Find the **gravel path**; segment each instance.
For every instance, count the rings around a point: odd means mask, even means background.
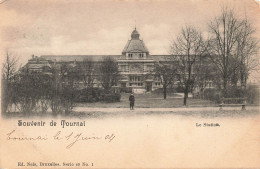
[[[146,111],[153,112],[175,112],[192,111],[219,111],[219,107],[188,107],[170,108],[136,108],[133,110],[128,109],[130,108],[100,108],[82,107],[75,107],[73,110],[73,111],[78,112],[129,112],[127,111],[136,112],[148,112]],[[224,107],[223,110],[241,110],[241,107],[239,106],[237,107]],[[247,105],[246,110],[259,110],[260,108],[260,107],[252,106],[248,106]]]

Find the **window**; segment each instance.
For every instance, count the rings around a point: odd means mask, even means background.
[[[139,86],[143,86],[143,83],[129,83],[129,86],[133,86],[134,87]]]
[[[130,58],[132,58],[132,55],[134,55],[129,53],[128,56]]]
[[[139,58],[143,58],[144,54],[143,56],[143,53],[140,53],[139,56]]]
[[[136,82],[140,82],[142,80],[140,76],[130,76],[130,81]]]

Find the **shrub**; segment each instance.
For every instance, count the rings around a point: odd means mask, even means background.
[[[259,104],[259,99],[260,95],[259,90],[257,87],[258,86],[249,85],[247,89],[246,88],[245,97],[247,97],[247,103],[252,104]]]
[[[176,87],[176,92],[179,93],[184,93],[185,89],[183,86],[179,85]]]
[[[109,94],[105,94],[104,97],[104,102],[112,103],[113,102],[120,102],[121,96],[119,93],[107,93]]]
[[[203,93],[204,99],[211,100],[209,101],[214,101],[216,103],[220,103],[221,101],[221,94],[217,89],[213,88],[212,89],[210,88],[206,89],[205,89]]]
[[[105,93],[103,89],[99,88],[84,88],[86,89],[78,90],[77,92],[77,96],[75,100],[77,102],[90,102],[88,103],[101,101],[103,100],[104,94]]]
[[[131,93],[132,92],[132,88],[128,87],[122,87],[121,89],[120,87],[120,92]]]
[[[247,85],[249,86],[245,89],[235,88],[229,88],[228,91],[228,96],[226,97],[233,98],[244,98],[244,96],[247,100],[247,103],[250,104],[259,104],[259,91],[257,87],[258,86],[252,85]]]
[[[44,83],[43,78],[37,75],[39,74],[30,73],[27,72],[22,74],[18,74],[14,77],[14,81],[12,87],[12,95],[12,99],[19,111],[25,115],[29,116],[31,114],[37,112],[37,103],[40,101],[41,97],[41,91],[40,84]]]
[[[227,96],[225,97],[230,98],[243,98],[245,95],[245,90],[235,87],[229,87],[227,91],[228,91],[227,94]]]
[[[86,89],[77,90],[76,93],[75,102],[85,102],[90,103],[102,101],[109,102],[119,102],[121,98],[121,95],[118,93],[106,92],[104,89],[100,88],[84,88]]]
[[[4,112],[5,114],[7,110],[9,105],[10,105],[10,93],[8,96],[7,85],[7,81],[3,79],[2,78],[1,89],[1,109],[2,107],[1,111],[3,115]]]
[[[247,103],[250,104],[259,104],[259,102],[260,94],[258,89],[257,86],[250,85],[246,88],[248,89],[243,89],[232,87],[228,88],[228,92],[226,98],[244,98],[244,96],[247,100]],[[209,100],[217,102],[215,103],[220,103],[223,96],[217,89],[205,89],[203,95],[204,95],[204,99],[208,99]]]
[[[75,105],[74,103],[76,99],[75,89],[71,87],[64,87],[62,90],[62,92],[60,96],[62,103],[63,109],[64,107],[65,115],[68,115],[72,110]]]

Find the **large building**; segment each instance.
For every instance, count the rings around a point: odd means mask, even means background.
[[[121,55],[43,55],[39,57],[34,56],[29,60],[27,65],[30,70],[39,71],[45,71],[51,68],[52,65],[62,63],[73,64],[76,62],[81,62],[87,59],[90,59],[95,62],[100,62],[106,57],[112,58],[117,62],[118,66],[121,76],[119,81],[116,87],[128,88],[132,88],[133,91],[137,93],[154,90],[154,89],[162,87],[161,83],[158,79],[154,79],[152,76],[146,76],[151,72],[153,68],[155,63],[159,61],[164,59],[165,55],[150,55],[149,51],[146,46],[143,40],[140,39],[140,35],[135,27],[131,35],[131,39],[127,41],[127,42],[123,50]],[[95,80],[95,86],[99,86],[97,80]]]
[[[118,62],[119,69],[122,75],[120,82],[121,87],[130,87],[132,88],[134,92],[140,92],[149,91],[162,86],[161,85],[160,82],[155,79],[152,77],[147,77],[147,73],[148,75],[152,70],[154,66],[154,63],[158,60],[158,56],[154,56],[149,54],[149,51],[146,46],[142,39],[141,41],[140,39],[140,35],[136,29],[131,33],[131,38],[127,43],[124,48],[122,52],[122,56],[121,57],[117,59],[117,64]],[[155,57],[157,57],[157,60],[155,60]]]
[[[131,35],[131,39],[127,41],[121,55],[44,55],[40,57],[34,57],[28,61],[27,65],[29,69],[36,71],[48,71],[51,67],[53,65],[64,63],[69,64],[73,66],[77,62],[82,62],[87,59],[91,60],[97,64],[101,62],[104,58],[108,57],[113,58],[117,62],[120,73],[120,79],[115,87],[120,88],[130,88],[133,92],[138,93],[148,92],[162,87],[161,81],[155,77],[151,76],[151,71],[153,70],[155,62],[164,62],[172,55],[150,55],[149,51],[146,46],[143,40],[140,39],[140,35],[135,27]],[[96,78],[94,85],[99,88],[100,84]]]

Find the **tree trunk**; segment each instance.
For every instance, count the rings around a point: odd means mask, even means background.
[[[188,85],[185,86],[184,97],[184,105],[185,107],[187,103],[188,93],[188,89],[189,89]]]
[[[223,85],[224,93],[224,97],[227,97],[228,94],[227,89],[227,77],[225,75],[223,78]]]
[[[247,89],[247,81],[248,77],[246,73],[244,80],[244,89]]]
[[[166,99],[167,95],[167,87],[165,85],[163,88],[164,99]]]
[[[187,102],[189,89],[191,85],[191,71],[192,65],[189,65],[188,70],[188,77],[187,81],[185,85],[184,98],[184,104],[186,107]]]

